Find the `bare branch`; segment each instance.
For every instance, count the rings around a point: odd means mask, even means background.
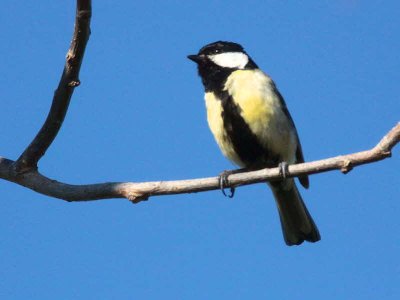
[[[69,201],[86,201],[113,198],[126,198],[136,203],[142,200],[147,200],[150,196],[189,193],[219,189],[219,177],[214,177],[198,179],[171,181],[145,182],[140,183],[128,182],[114,182],[84,185],[71,185],[47,178],[38,172],[37,164],[55,138],[64,120],[74,88],[80,84],[79,73],[85,49],[90,34],[91,0],[77,0],[77,4],[75,28],[71,44],[66,58],[66,62],[59,85],[55,92],[52,105],[46,121],[35,138],[22,154],[16,161],[0,157],[0,178],[23,186],[45,195]],[[391,150],[400,140],[400,122],[373,148],[369,150],[352,154],[301,164],[289,166],[288,171],[290,177],[324,172],[336,169],[346,173],[356,166],[381,160],[391,155]],[[228,187],[233,187],[255,183],[277,180],[281,178],[279,167],[251,172],[234,174],[229,177]]]
[[[21,155],[15,163],[14,168],[19,173],[27,172],[33,169],[37,169],[37,163],[45,153],[57,135],[63,123],[74,89],[80,84],[79,77],[79,73],[86,46],[90,33],[91,7],[91,0],[78,0],[77,5],[75,27],[74,32],[69,50],[66,56],[66,63],[57,89],[54,94],[52,105],[46,120],[39,132],[30,144]]]
[[[130,182],[115,182],[86,185],[71,185],[55,181],[44,176],[35,170],[30,171],[23,174],[18,174],[13,167],[13,161],[0,157],[0,178],[13,182],[31,189],[39,193],[69,201],[86,201],[110,198],[126,198],[136,203],[142,200],[147,200],[150,196],[189,193],[219,189],[219,182],[218,177],[173,181],[163,181],[138,183]],[[391,156],[391,150],[396,144],[400,142],[400,123],[390,130],[375,147],[369,150],[306,163],[288,166],[289,177],[295,177],[300,175],[320,173],[336,169],[340,170],[344,173],[349,172],[353,167],[381,160]],[[278,167],[250,172],[235,174],[229,176],[229,186],[238,186],[280,179],[281,177]]]

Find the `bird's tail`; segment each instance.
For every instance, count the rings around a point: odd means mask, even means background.
[[[305,205],[293,179],[287,179],[283,181],[269,184],[274,194],[278,209],[284,238],[287,245],[300,245],[303,241],[316,242],[320,240],[320,235],[318,229],[313,220]]]

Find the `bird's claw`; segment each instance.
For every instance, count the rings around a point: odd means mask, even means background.
[[[283,161],[284,162],[279,163],[278,168],[279,166],[279,172],[281,176],[285,179],[289,176],[288,166],[289,166],[287,162]]]
[[[228,176],[232,174],[232,172],[227,171],[223,171],[219,176],[219,185],[222,192],[225,197],[233,198],[235,193],[235,189],[234,187],[230,187],[230,192],[228,195],[225,191],[225,188],[228,184]]]

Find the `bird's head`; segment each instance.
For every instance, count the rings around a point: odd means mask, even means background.
[[[217,68],[240,69],[249,69],[257,67],[245,51],[243,47],[239,44],[231,42],[222,41],[218,41],[207,45],[201,48],[198,54],[194,55],[188,55],[189,59],[197,63],[199,67],[199,71],[202,68]]]

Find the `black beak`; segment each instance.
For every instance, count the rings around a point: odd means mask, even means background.
[[[188,55],[187,57],[191,60],[198,64],[202,62],[204,62],[205,58],[205,56],[203,55]]]

